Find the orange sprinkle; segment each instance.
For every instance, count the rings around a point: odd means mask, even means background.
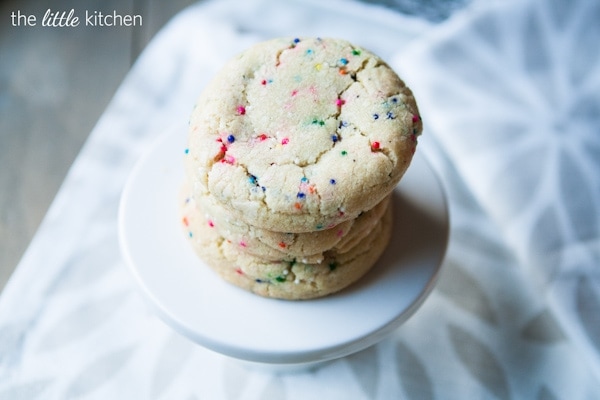
[[[189,226],[189,222],[187,217],[183,217],[182,221],[185,226]]]
[[[286,248],[286,245],[283,241],[278,244],[280,246],[278,247],[285,248]]]
[[[296,209],[300,209],[302,208],[302,204],[298,202],[297,201],[294,205],[294,206]]]

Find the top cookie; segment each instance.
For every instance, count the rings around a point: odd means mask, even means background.
[[[211,195],[236,217],[259,228],[285,232],[304,232],[326,229],[372,208],[392,191],[410,163],[422,128],[417,106],[411,92],[387,64],[370,52],[339,39],[281,38],[257,44],[227,63],[203,91],[191,116],[185,161],[187,174],[196,196]]]

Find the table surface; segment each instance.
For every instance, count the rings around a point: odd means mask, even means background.
[[[139,54],[160,28],[176,13],[195,1],[191,0],[177,0],[166,2],[157,0],[123,1],[111,0],[107,1],[89,0],[84,2],[70,0],[53,4],[53,11],[70,10],[95,10],[106,12],[117,10],[123,14],[138,14],[143,16],[143,26],[87,29],[82,25],[75,28],[14,27],[9,23],[0,23],[0,275],[1,291],[31,240],[71,165],[90,132]],[[40,19],[49,6],[30,0],[21,1],[10,0],[0,3],[0,14],[5,21],[13,11],[20,10],[22,14],[35,15]],[[64,113],[69,108],[72,112]]]

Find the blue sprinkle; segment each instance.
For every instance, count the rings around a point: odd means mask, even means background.
[[[297,197],[298,198],[303,198],[305,197],[305,193],[301,192],[298,192]]]
[[[339,125],[339,129],[340,128],[348,126],[348,123],[346,121],[341,121]]]
[[[336,184],[336,180],[334,179],[330,179],[330,184],[335,185]]]
[[[395,117],[392,112],[387,112],[386,117],[387,115],[387,119],[395,119]]]
[[[262,191],[265,192],[266,190],[267,189],[263,186],[261,186]]]
[[[256,176],[252,175],[249,176],[249,181],[251,184],[255,184],[257,183],[257,179]]]
[[[294,41],[294,43],[299,43],[300,41],[300,39],[299,38],[295,38]]]
[[[379,116],[376,112],[374,115],[373,113],[373,119],[376,120],[380,117]]]
[[[332,135],[331,138],[334,143],[338,141],[338,136],[336,135]]]
[[[306,55],[307,54],[309,55],[313,53],[313,50],[311,49],[307,49],[306,51]]]
[[[342,58],[339,60],[342,65],[344,65],[348,64],[348,60],[346,58]]]
[[[302,177],[301,180],[301,182],[308,182],[308,178],[304,177]]]
[[[395,97],[394,97],[391,99],[393,103],[397,103],[398,101],[399,100]]]
[[[227,138],[227,140],[229,143],[233,143],[235,141],[235,137],[233,135],[229,135]]]
[[[188,233],[188,234],[190,238],[193,237],[193,233],[191,232]]]
[[[188,154],[189,153],[189,149],[187,148],[184,150],[185,154]]]

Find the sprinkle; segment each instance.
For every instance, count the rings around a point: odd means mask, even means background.
[[[348,126],[348,123],[345,121],[341,121],[339,124],[339,128],[342,128]]]
[[[415,123],[419,121],[421,119],[420,116],[416,115],[413,115],[412,118],[412,122]]]
[[[185,226],[189,226],[189,221],[187,217],[183,217],[182,221]]]
[[[281,248],[286,248],[286,243],[282,241],[283,242],[279,242],[278,246]]]
[[[356,56],[360,55],[361,53],[361,51],[357,49],[353,49],[352,52],[353,55]]]
[[[289,142],[289,138],[284,138],[281,140],[281,144],[283,145],[287,145]]]
[[[233,156],[229,155],[225,155],[225,156],[222,160],[221,158],[221,163],[235,164],[235,158]]]
[[[184,151],[185,154],[189,154],[189,148],[186,148]]]
[[[266,134],[263,133],[259,135],[258,138],[262,141],[266,140],[268,138]]]
[[[387,112],[386,116],[388,120],[389,119],[395,119],[395,117],[392,112]]]
[[[315,69],[318,71],[320,71],[322,67],[322,64],[319,63],[315,65]]]
[[[335,102],[336,106],[341,106],[345,104],[345,100],[338,98]]]
[[[259,283],[263,283],[264,281],[260,279],[255,279],[255,282]]]
[[[376,120],[379,118],[379,114],[375,113],[373,115],[373,119]]]
[[[325,123],[324,120],[313,119],[312,122],[312,124],[323,126],[324,126]]]
[[[335,185],[336,184],[336,180],[334,179],[330,179],[330,184]]]
[[[229,143],[233,143],[235,140],[235,139],[234,135],[228,135],[227,140]]]
[[[399,100],[395,97],[394,97],[391,99],[393,103],[397,103],[398,101]]]
[[[301,182],[308,182],[308,178],[304,177],[302,177],[301,180]]]
[[[344,156],[346,156],[348,154],[347,151],[343,150],[342,152],[341,150],[341,155]]]
[[[339,140],[339,138],[337,134],[335,134],[331,136],[332,141],[335,143]]]
[[[304,198],[305,198],[306,194],[302,192],[298,192],[297,194],[297,198],[301,199]]]
[[[284,282],[286,281],[286,277],[284,276],[277,276],[275,279],[276,281],[282,283],[280,282]]]
[[[344,68],[340,68],[338,72],[340,73],[338,74],[345,75],[348,73],[346,69]]]
[[[380,143],[376,141],[371,144],[371,149],[372,151],[376,151],[380,150]]]
[[[302,204],[298,202],[297,201],[294,205],[295,208],[299,210],[300,209],[302,208]]]
[[[297,43],[296,44],[300,42],[300,39],[299,38],[295,38],[293,41],[295,42],[293,43]]]
[[[323,225],[322,224],[318,224],[317,226],[316,224],[316,229],[319,230],[323,229]]]
[[[261,82],[261,83],[264,87],[267,83],[267,82],[264,78]]]
[[[208,222],[207,222],[209,226],[209,227],[213,228],[214,226],[214,224],[212,220],[208,220]]]
[[[291,96],[293,97],[297,95],[298,91],[299,90],[294,90],[291,92]]]
[[[190,238],[193,237],[193,233],[191,232],[192,231],[188,232],[188,235]]]
[[[309,55],[313,53],[313,50],[311,49],[307,49],[306,52],[307,55]]]
[[[239,244],[241,247],[247,247],[247,246],[246,242],[242,241],[240,241]]]
[[[240,275],[244,275],[243,271],[239,268],[238,267],[235,271],[236,273]]]
[[[262,186],[261,187],[262,191],[265,192],[266,191],[266,187]]]
[[[257,179],[256,176],[252,175],[250,175],[248,179],[251,184],[255,184],[257,183]]]
[[[339,60],[340,64],[345,65],[349,64],[348,63],[348,60],[346,58],[342,58]]]
[[[240,106],[237,107],[237,113],[240,115],[245,115],[246,111],[245,107],[240,105]]]

